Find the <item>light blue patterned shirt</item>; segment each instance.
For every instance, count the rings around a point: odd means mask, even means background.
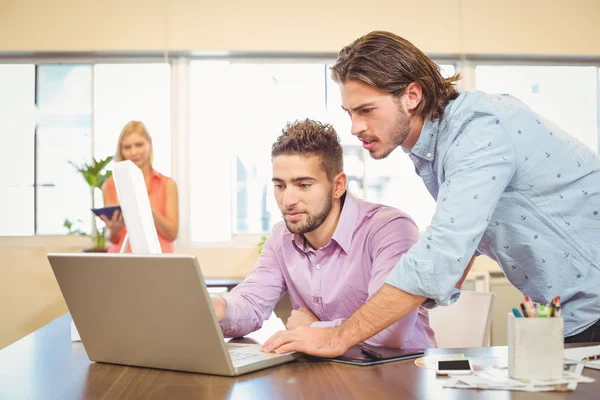
[[[571,336],[584,330],[600,318],[600,158],[598,154],[512,96],[488,94],[476,91],[467,91],[449,103],[441,120],[426,121],[416,144],[409,154],[426,186],[438,203],[431,224],[419,240],[399,261],[386,282],[409,293],[425,296],[442,305],[452,304],[460,294],[454,287],[462,275],[472,255],[478,252],[489,256],[499,264],[509,281],[524,294],[541,303],[549,303],[554,296],[560,296],[565,324],[565,336]]]

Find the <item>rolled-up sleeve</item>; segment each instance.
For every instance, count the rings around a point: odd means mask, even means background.
[[[411,294],[427,297],[439,305],[449,305],[458,298],[459,293],[455,286],[462,276],[484,233],[500,197],[515,174],[517,162],[513,146],[500,122],[494,115],[480,114],[475,116],[462,126],[462,131],[453,142],[441,163],[444,177],[439,189],[436,210],[430,225],[416,243],[399,261],[388,277],[386,283]]]

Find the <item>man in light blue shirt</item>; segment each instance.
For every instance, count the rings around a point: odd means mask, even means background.
[[[343,107],[352,118],[352,131],[375,159],[384,158],[400,145],[407,153],[437,204],[431,224],[417,242],[399,261],[380,290],[342,325],[329,331],[304,329],[277,334],[265,345],[265,350],[282,352],[291,350],[333,356],[379,331],[422,304],[450,305],[459,297],[459,291],[455,287],[468,270],[472,256],[482,253],[497,261],[511,283],[535,302],[547,304],[560,295],[565,326],[565,342],[587,342],[600,340],[600,162],[598,154],[515,98],[507,95],[492,95],[476,91],[458,92],[453,85],[460,77],[443,78],[437,66],[418,49],[405,39],[386,32],[372,32],[343,49],[332,69],[333,78],[341,85]]]

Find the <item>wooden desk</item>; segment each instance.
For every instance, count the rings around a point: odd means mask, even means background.
[[[382,399],[386,398],[403,399],[562,399],[586,399],[597,398],[600,387],[600,371],[585,369],[585,375],[598,379],[596,383],[579,384],[576,392],[562,393],[534,393],[499,391],[482,391],[459,389],[443,389],[436,380],[434,371],[417,368],[410,360],[370,367],[360,367],[324,362],[302,360],[235,378],[128,367],[90,362],[81,343],[70,342],[70,316],[66,314],[28,336],[0,351],[0,399],[61,399],[226,399],[303,399]],[[481,352],[491,355],[506,352],[504,347],[463,350],[469,353]],[[456,349],[449,350],[433,349],[428,353],[462,352]]]

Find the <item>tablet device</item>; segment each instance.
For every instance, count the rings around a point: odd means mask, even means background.
[[[379,364],[409,359],[418,358],[424,355],[424,349],[399,349],[380,347],[375,347],[364,344],[360,344],[351,348],[342,356],[335,358],[330,358],[314,356],[309,356],[309,358],[325,361],[329,361],[354,365],[366,366]]]
[[[112,219],[113,215],[114,212],[117,211],[121,212],[121,208],[119,204],[114,206],[110,206],[101,208],[97,208],[91,209],[93,213],[97,215],[99,217],[103,215],[107,217],[109,220]]]

